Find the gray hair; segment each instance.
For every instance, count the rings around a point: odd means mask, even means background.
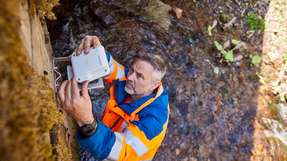
[[[158,81],[162,80],[165,74],[166,74],[167,66],[166,68],[166,63],[162,57],[160,55],[156,54],[147,53],[143,52],[145,53],[138,53],[138,54],[134,56],[132,63],[132,64],[136,62],[138,60],[142,60],[147,62],[151,64],[151,65],[154,69],[153,78]]]

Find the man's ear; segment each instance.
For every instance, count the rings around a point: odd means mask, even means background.
[[[153,90],[159,87],[159,86],[161,82],[159,81],[154,81],[152,87]]]

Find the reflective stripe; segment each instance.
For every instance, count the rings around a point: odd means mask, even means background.
[[[142,141],[138,138],[134,136],[131,132],[132,131],[126,130],[125,134],[126,144],[130,145],[135,151],[136,152],[138,156],[142,156],[144,154],[148,151],[148,149]],[[122,149],[123,141],[124,143],[124,138],[120,133],[116,132],[114,132],[115,136],[116,136],[116,140],[114,144],[108,157],[109,159],[118,160],[119,157]]]
[[[125,74],[125,67],[117,62],[113,59],[111,57],[109,64],[110,69],[111,73],[107,76],[105,77],[105,81],[111,83],[112,83],[112,81],[117,79],[124,80],[126,79]]]
[[[119,79],[125,77],[125,73],[124,68],[123,66],[119,64],[117,71],[118,70],[117,72],[116,79]]]
[[[110,83],[116,78],[118,70],[118,63],[117,63],[112,59],[111,58],[112,64],[110,64],[110,68],[111,72],[106,78],[105,76],[106,81]]]
[[[114,133],[116,137],[115,143],[114,144],[108,157],[110,159],[114,160],[118,160],[119,157],[121,152],[122,146],[122,142],[123,144],[124,139],[122,135],[116,132],[114,132]]]
[[[126,135],[126,140],[127,144],[131,146],[134,149],[138,156],[142,156],[144,154],[148,151],[148,149],[145,145],[140,139],[136,137],[128,130],[126,130],[125,137]]]

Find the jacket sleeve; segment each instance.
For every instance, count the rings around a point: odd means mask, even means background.
[[[111,84],[113,80],[120,79],[124,79],[127,72],[127,68],[126,68],[113,59],[111,54],[107,49],[106,51],[106,55],[109,65],[111,71],[109,75],[105,77],[105,82],[109,83],[110,84]]]
[[[150,150],[151,148],[155,148],[154,139],[148,139],[144,132],[137,125],[133,124],[128,125],[126,129],[122,133],[117,132],[113,132],[110,128],[106,127],[102,122],[98,122],[98,126],[94,134],[88,138],[83,138],[78,132],[77,138],[79,143],[81,147],[87,150],[97,159],[101,160],[106,159],[122,161],[135,161],[140,160],[144,154]],[[159,129],[157,125],[152,127],[148,126],[152,128],[147,130]],[[151,121],[156,121],[155,119]],[[159,123],[158,124],[160,127]]]
[[[83,148],[90,152],[96,159],[101,160],[106,159],[109,154],[113,145],[115,142],[115,135],[109,128],[99,121],[98,120],[98,125],[96,130],[94,134],[87,138],[84,137],[78,132],[76,136],[79,144],[81,148]]]

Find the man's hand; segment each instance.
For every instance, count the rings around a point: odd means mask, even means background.
[[[80,95],[80,91],[78,87],[77,83],[75,79],[74,78],[71,82],[67,80],[63,82],[59,90],[59,96],[63,106],[64,110],[69,114],[75,119],[79,126],[81,126],[84,124],[89,124],[93,122],[94,118],[92,112],[92,105],[89,94],[88,93],[88,84],[87,80],[82,86],[82,95]]]
[[[96,36],[87,36],[83,39],[82,39],[81,43],[77,49],[76,50],[76,54],[79,55],[80,55],[80,54],[83,50],[85,54],[88,54],[90,50],[91,47],[96,47],[101,45],[101,44],[98,37]]]

